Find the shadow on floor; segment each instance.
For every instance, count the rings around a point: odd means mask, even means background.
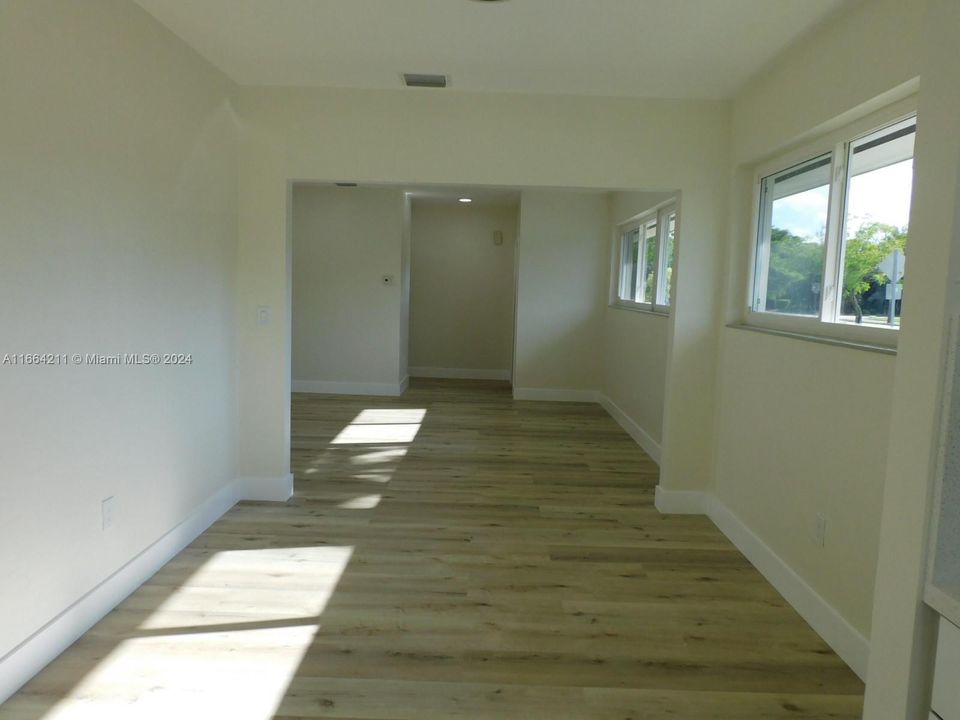
[[[859,718],[863,688],[859,681],[705,517],[661,517],[651,505],[658,469],[597,405],[513,402],[507,386],[488,382],[416,381],[402,399],[294,395],[292,461],[297,495],[286,505],[246,503],[237,506],[0,709],[0,717],[17,719],[170,717],[411,719],[446,718]]]

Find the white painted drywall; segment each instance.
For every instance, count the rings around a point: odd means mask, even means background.
[[[297,183],[293,189],[293,385],[295,390],[311,383],[342,383],[396,386],[399,380],[403,278],[402,243],[404,232],[404,196],[401,190],[390,188],[344,188]],[[384,285],[383,276],[392,276],[392,285]]]
[[[523,191],[521,199],[517,320],[517,340],[514,388],[557,388],[577,390],[596,390],[602,384],[603,352],[603,315],[608,278],[606,245],[609,236],[607,193],[590,192],[535,191]]]
[[[416,200],[413,202],[410,319],[410,366],[417,368],[502,371],[507,376],[512,366],[514,323],[514,256],[518,206],[477,203],[470,204]],[[495,232],[502,233],[502,245],[494,245]]]
[[[237,100],[243,120],[240,184],[240,312],[241,466],[245,474],[272,476],[288,469],[289,411],[284,325],[261,328],[255,323],[257,305],[270,305],[282,317],[288,305],[286,267],[289,222],[286,213],[287,181],[348,179],[363,182],[587,188],[676,188],[681,191],[682,241],[679,246],[678,301],[670,320],[668,373],[664,415],[662,484],[675,489],[702,489],[710,484],[713,440],[715,361],[729,166],[729,109],[727,103],[457,93],[430,93],[246,87],[238,91]],[[535,379],[540,384],[569,375],[558,372],[553,378]],[[524,241],[519,243],[522,281]],[[607,283],[605,259],[602,284]]]
[[[235,475],[236,407],[235,293],[237,208],[237,122],[228,99],[233,86],[136,5],[122,0],[5,0],[0,5],[0,197],[4,198],[0,239],[0,329],[4,353],[190,353],[192,364],[175,366],[0,366],[1,428],[4,479],[0,485],[0,561],[4,590],[0,595],[0,657],[12,649],[230,485]],[[114,527],[101,530],[101,500],[115,497]]]

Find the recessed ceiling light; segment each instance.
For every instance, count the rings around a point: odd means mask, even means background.
[[[464,197],[460,198],[459,197],[459,202],[462,203],[470,203],[473,201],[472,198]]]

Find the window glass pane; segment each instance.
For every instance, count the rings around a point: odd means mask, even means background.
[[[655,284],[656,280],[657,246],[657,226],[656,222],[650,222],[645,226],[644,241],[644,281],[642,291],[642,302],[649,303],[655,302],[656,292]]]
[[[844,222],[842,293],[838,320],[845,322],[899,326],[905,265],[913,170],[913,155],[916,120],[911,119],[876,132],[850,144],[848,184]]]
[[[831,154],[827,154],[763,179],[761,216],[754,306],[755,310],[785,314],[815,316],[819,314],[825,255],[825,241],[831,173]]]
[[[663,305],[669,305],[671,301],[671,292],[674,262],[674,250],[676,230],[676,212],[670,212],[667,219],[664,243],[665,262],[664,263],[664,277],[663,282],[664,288]]]
[[[621,299],[639,302],[639,298],[637,294],[638,277],[643,277],[639,274],[640,250],[640,228],[635,228],[624,233],[622,237],[622,253],[620,287],[619,295]]]

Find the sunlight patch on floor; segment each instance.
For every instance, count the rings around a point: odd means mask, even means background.
[[[247,549],[217,552],[204,563],[146,618],[145,624],[153,617],[162,617],[166,614],[205,612],[214,625],[219,615],[244,616],[252,621],[284,619],[318,615],[323,612],[353,552],[351,546],[317,546],[311,547]],[[254,577],[258,587],[244,588],[244,579]],[[263,586],[264,578],[275,581],[276,589]],[[166,570],[176,568],[176,559]],[[288,592],[294,586],[301,592]],[[150,627],[142,623],[141,628]]]
[[[371,482],[386,483],[390,481],[392,477],[391,473],[385,472],[379,473],[359,473],[351,475],[352,478],[359,480],[363,480]]]
[[[331,445],[412,443],[416,437],[426,413],[425,409],[371,409],[362,410],[331,442]]]
[[[372,509],[378,506],[382,499],[382,495],[376,494],[356,497],[341,503],[337,506],[343,509]]]
[[[401,408],[379,409],[370,408],[361,411],[354,419],[351,424],[421,424],[427,413],[427,409],[419,408]]]
[[[332,445],[410,443],[414,440],[419,429],[419,424],[380,424],[378,425],[352,425],[345,427],[331,443]]]
[[[184,708],[190,708],[191,717],[227,717],[238,720],[272,718],[322,622],[322,615],[353,554],[353,546],[322,546],[222,551],[215,554],[194,571],[154,610],[150,596],[137,592],[84,638],[87,643],[123,637],[57,704],[38,717],[47,720],[121,717],[125,720],[183,717]],[[243,578],[255,576],[258,588],[245,588]],[[178,573],[177,558],[160,572]],[[277,588],[264,587],[264,578],[275,578]],[[98,702],[98,698],[111,698],[109,703]]]

